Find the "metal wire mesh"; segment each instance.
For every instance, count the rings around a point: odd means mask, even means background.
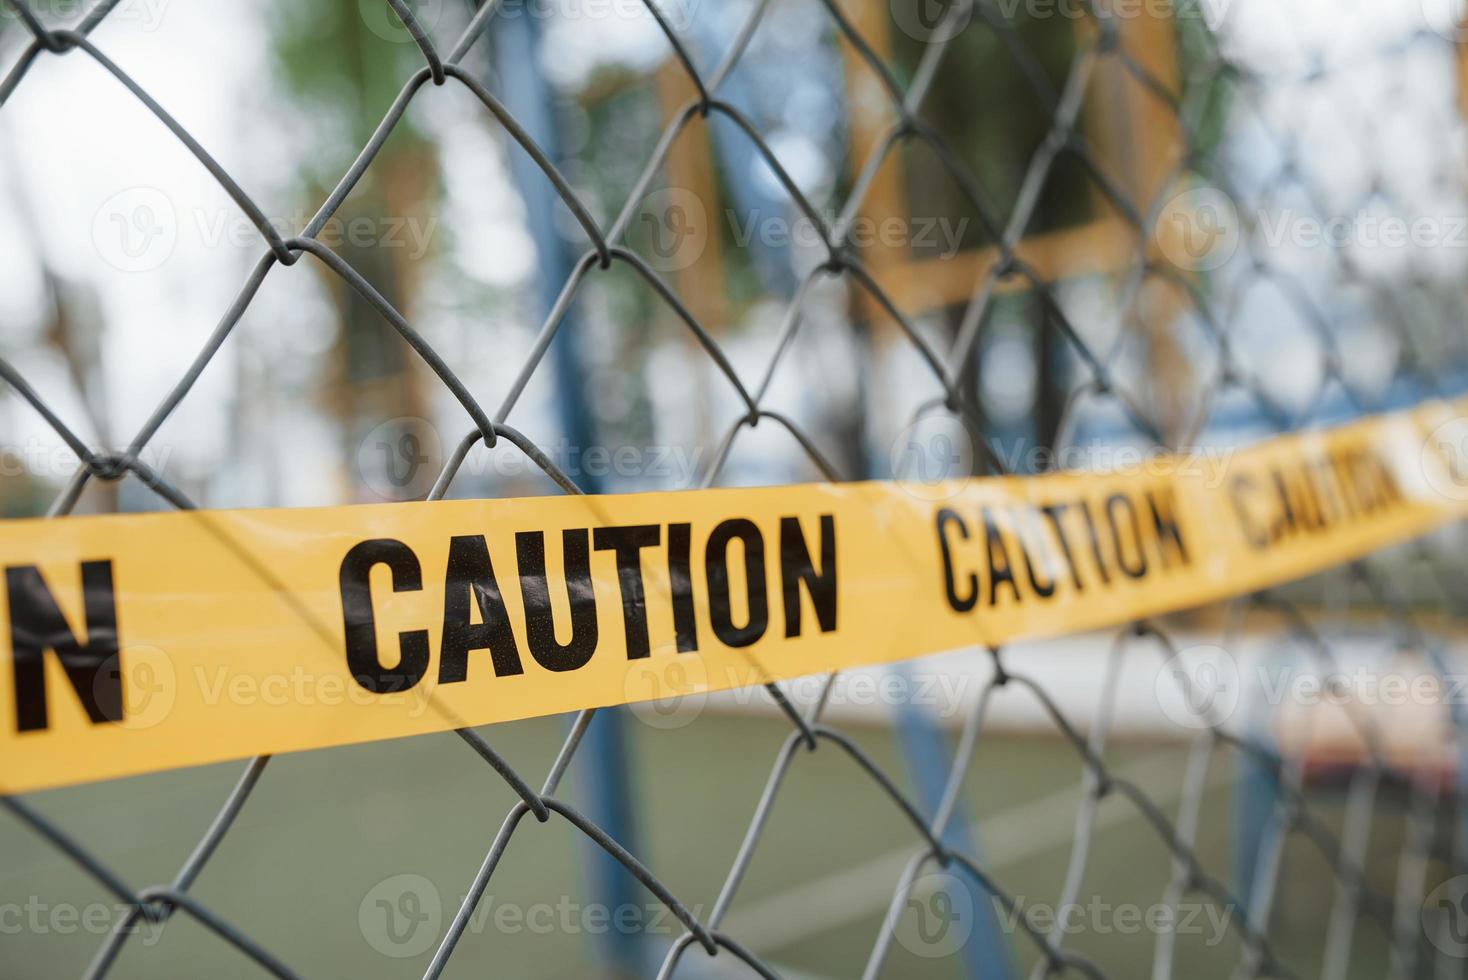
[[[1372,50],[1322,58],[1302,71],[1276,74],[1232,59],[1197,11],[1174,20],[1189,61],[1180,79],[1160,78],[1129,43],[1122,15],[1102,0],[1076,6],[1084,25],[1062,86],[1055,89],[998,0],[955,3],[934,24],[915,70],[903,79],[867,43],[850,11],[833,0],[766,0],[755,4],[714,65],[703,64],[654,3],[646,4],[695,92],[654,143],[626,204],[606,227],[465,60],[497,16],[495,2],[480,7],[461,36],[445,47],[428,35],[405,0],[388,0],[424,56],[369,141],[299,236],[283,238],[248,192],[156,100],[88,38],[119,3],[103,0],[71,27],[44,23],[24,0],[6,0],[33,39],[0,84],[0,103],[12,96],[39,59],[81,56],[92,59],[129,90],[216,179],[260,233],[264,252],[191,367],[123,450],[95,453],[11,364],[0,359],[0,375],[83,460],[49,515],[67,515],[90,481],[135,477],[172,506],[188,509],[191,500],[141,460],[143,450],[182,404],[272,271],[309,255],[370,303],[452,392],[472,424],[427,496],[443,497],[471,448],[509,442],[571,494],[579,487],[509,421],[580,289],[615,264],[629,268],[684,326],[737,395],[741,407],[699,483],[715,485],[737,440],[760,424],[787,429],[794,448],[830,479],[849,478],[791,416],[766,405],[766,394],[803,321],[802,306],[815,284],[838,280],[878,319],[889,319],[925,366],[933,394],[920,414],[951,416],[983,432],[983,410],[967,380],[999,295],[1017,290],[1031,294],[1080,370],[1066,394],[1052,448],[1064,446],[1090,406],[1104,405],[1152,446],[1189,446],[1219,405],[1243,401],[1281,433],[1315,424],[1332,398],[1356,414],[1390,406],[1405,395],[1453,395],[1465,345],[1462,293],[1414,272],[1409,290],[1364,268],[1349,249],[1321,249],[1327,272],[1285,267],[1250,214],[1268,214],[1289,190],[1315,215],[1340,211],[1301,159],[1306,131],[1282,124],[1268,102],[1276,92],[1380,62],[1390,71],[1452,46],[1428,29]],[[1223,909],[1242,944],[1237,976],[1297,976],[1271,940],[1272,909],[1288,842],[1305,841],[1331,868],[1335,885],[1324,976],[1345,977],[1358,923],[1379,929],[1390,944],[1393,976],[1460,975],[1461,964],[1425,941],[1418,912],[1432,866],[1463,874],[1463,840],[1437,823],[1457,792],[1452,778],[1429,778],[1390,752],[1376,717],[1348,709],[1362,753],[1351,771],[1344,833],[1337,833],[1313,811],[1304,751],[1279,747],[1218,722],[1200,726],[1176,817],[1105,760],[1119,669],[1140,651],[1172,661],[1180,652],[1168,624],[1146,621],[1116,635],[1089,735],[1069,719],[1046,687],[999,649],[971,655],[993,658],[993,675],[960,736],[941,803],[929,813],[823,714],[834,675],[811,705],[799,709],[776,685],[769,691],[791,724],[716,903],[699,919],[644,863],[557,794],[594,712],[582,712],[538,788],[494,751],[492,731],[458,733],[520,798],[495,834],[426,972],[441,975],[524,820],[564,821],[626,867],[687,930],[667,951],[660,975],[673,977],[695,957],[735,958],[763,977],[778,975],[760,954],[722,929],[787,782],[810,752],[846,753],[911,824],[915,851],[891,898],[897,914],[923,871],[936,866],[968,875],[1008,910],[1018,904],[978,857],[948,847],[943,838],[984,736],[990,703],[1001,691],[1027,691],[1078,757],[1084,783],[1064,897],[1073,902],[1081,888],[1101,807],[1134,806],[1174,862],[1168,905],[1199,894]],[[446,361],[366,278],[316,238],[364,175],[414,99],[429,86],[464,86],[531,158],[584,232],[586,247],[515,379],[494,411],[487,411]],[[817,229],[824,253],[786,302],[782,331],[757,381],[738,375],[716,334],[625,240],[678,135],[711,117],[728,118],[756,151],[799,213]],[[893,120],[865,159],[851,161],[851,191],[829,217],[799,189],[753,121],[719,94],[777,2],[819,2],[834,29],[876,79]],[[884,162],[911,144],[927,148],[995,244],[997,259],[979,272],[950,336],[936,340],[893,298],[847,236]],[[1442,677],[1453,671],[1449,646],[1423,620],[1428,605],[1458,614],[1461,577],[1440,539],[1358,563],[1308,589],[1272,591],[1229,604],[1230,630],[1265,612],[1281,634],[1310,652],[1317,676],[1329,682],[1344,672],[1324,609],[1363,608],[1386,620],[1382,643]],[[922,114],[948,47],[964,31],[993,33],[1046,109],[1045,129],[1012,202],[994,202],[968,162]],[[75,840],[31,802],[11,796],[0,803],[130,909],[91,962],[89,976],[106,975],[140,923],[191,916],[267,973],[297,975],[252,937],[199,901],[191,890],[268,770],[268,757],[253,759],[172,881],[139,889],[110,870],[101,845]],[[1024,251],[1051,173],[1062,158],[1073,162],[1128,232],[1112,266],[1114,330],[1074,321],[1072,303]],[[1195,848],[1206,772],[1218,753],[1248,760],[1266,772],[1279,791],[1251,895],[1238,895],[1217,870],[1204,867]],[[1145,200],[1103,160],[1079,121],[1100,72],[1121,72],[1181,136]],[[1246,274],[1229,281],[1178,268],[1159,247],[1158,224],[1188,180],[1203,180],[1226,193],[1242,213]],[[1192,393],[1199,408],[1188,424],[1169,427],[1155,407],[1156,376],[1139,369],[1129,347],[1159,318],[1154,308],[1164,292],[1206,339],[1213,365]],[[1267,365],[1250,364],[1232,340],[1249,316],[1248,294],[1263,281],[1277,289],[1314,339],[1314,396],[1289,405],[1270,389]],[[1408,788],[1410,828],[1391,895],[1365,869],[1371,823],[1388,783]],[[1233,113],[1252,117],[1272,155],[1265,178],[1244,186],[1216,144],[1218,93],[1227,88]],[[1339,330],[1346,295],[1377,318],[1393,341],[1381,383],[1362,383],[1360,356],[1342,348]],[[1068,947],[1063,929],[1044,930],[1017,918],[1042,976],[1116,976]],[[1373,161],[1391,134],[1390,122],[1351,104],[1334,108],[1355,126],[1355,151]],[[1423,151],[1441,166],[1432,181],[1461,187],[1459,119],[1437,120],[1444,144]],[[1405,212],[1415,203],[1382,166],[1367,197]],[[879,975],[893,942],[894,914],[876,935],[865,975]],[[1157,940],[1154,977],[1175,976],[1173,941]],[[999,472],[1002,461],[992,452],[975,461],[980,473]]]

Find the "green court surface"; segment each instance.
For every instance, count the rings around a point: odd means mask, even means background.
[[[190,892],[304,976],[418,977],[515,797],[457,736],[439,735],[280,757],[270,763],[236,823]],[[833,744],[797,753],[724,929],[789,977],[859,977],[903,866],[917,850],[917,838],[891,801]],[[685,728],[661,732],[632,719],[642,859],[685,904],[706,919],[789,727],[775,718],[704,715]],[[558,818],[539,826],[531,816],[522,822],[445,976],[532,978],[596,976],[597,933],[617,922],[663,947],[681,931],[646,892],[644,907],[612,911],[596,906],[579,873],[586,840]],[[1049,911],[1059,897],[1074,831],[1082,768],[1074,751],[1059,739],[994,734],[983,740],[965,784],[967,816],[983,827],[981,865],[1028,908]],[[202,834],[243,767],[229,764],[33,795],[28,800],[137,887],[169,881]],[[15,980],[82,974],[115,914],[113,899],[63,855],[10,814],[0,812],[0,975]],[[1065,942],[1114,977],[1148,977],[1171,865],[1164,843],[1128,800],[1114,794],[1100,802],[1086,875]],[[1335,880],[1321,851],[1301,838],[1288,848],[1271,934],[1283,957],[1302,975],[1317,974]],[[203,962],[213,977],[265,975],[207,930],[179,914],[157,930],[143,926],[126,944],[111,976],[196,977]],[[1189,896],[1177,926],[1177,976],[1228,976],[1241,953],[1240,933],[1221,924],[1222,910],[1200,896]],[[1177,813],[1186,749],[1130,744],[1108,753],[1107,763],[1139,783],[1170,818]],[[545,719],[484,729],[483,734],[534,785],[544,777],[568,722]],[[1210,772],[1197,850],[1209,872],[1227,880],[1230,867],[1231,760],[1219,755]],[[928,934],[902,921],[883,976],[920,978],[962,975],[949,953],[961,929],[934,947],[911,938]],[[1376,806],[1369,873],[1375,886],[1392,895],[1402,812],[1400,799],[1386,795]],[[1364,918],[1353,932],[1352,977],[1386,973],[1386,935]],[[882,730],[844,728],[906,790],[907,786],[891,737]],[[711,962],[696,947],[686,955],[680,976],[753,976],[727,956]],[[1318,789],[1310,809],[1337,832],[1343,801],[1338,791]],[[1034,962],[1034,947],[1021,936],[1011,944],[1025,970]],[[579,795],[574,764],[560,795],[574,804]]]

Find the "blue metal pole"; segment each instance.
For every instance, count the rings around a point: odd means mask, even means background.
[[[936,717],[908,696],[895,706],[895,733],[906,764],[908,780],[923,813],[931,818],[941,806],[953,761],[950,745]],[[1000,926],[1000,918],[992,897],[980,884],[961,871],[951,872],[956,888],[965,889],[968,906],[973,909],[973,928],[959,951],[965,975],[973,980],[1012,980],[1016,975],[1011,946]],[[979,842],[975,838],[964,806],[956,804],[940,838],[946,848],[960,852],[982,865],[983,857]],[[889,668],[906,680],[912,679],[913,664],[901,661]],[[865,470],[871,478],[883,475],[871,462],[876,455],[868,448]],[[905,686],[909,692],[917,689],[910,683]],[[952,461],[944,459],[940,465],[950,466]]]
[[[1251,752],[1240,752],[1234,784],[1234,824],[1233,833],[1235,889],[1238,896],[1252,912],[1261,857],[1272,844],[1272,835],[1279,831],[1273,826],[1282,795],[1278,774],[1272,765]],[[1272,750],[1276,748],[1270,726],[1271,714],[1264,698],[1251,686],[1245,685],[1241,693],[1251,700],[1242,705],[1246,736],[1261,749]]]
[[[637,839],[625,710],[605,707],[596,714],[579,747],[575,769],[589,817],[633,854],[640,853]],[[559,143],[553,96],[536,63],[541,35],[537,18],[522,10],[520,16],[495,18],[492,25],[494,60],[499,69],[498,86],[505,106],[553,161],[559,158]],[[580,463],[585,451],[598,444],[596,420],[586,397],[587,379],[580,353],[581,329],[574,315],[568,313],[547,353],[557,382],[559,416],[568,451],[565,469],[587,494],[604,492],[600,479]],[[571,273],[576,259],[555,225],[554,214],[563,205],[547,179],[525,153],[515,150],[510,155],[511,172],[526,204],[526,220],[537,250],[540,314],[546,316]],[[615,860],[593,844],[586,843],[585,871],[592,900],[608,909],[611,927],[599,937],[600,957],[614,975],[643,976],[645,945],[638,934],[617,930],[615,922],[646,920],[619,910],[639,908],[642,902],[636,880]]]
[[[896,732],[906,763],[910,782],[925,814],[930,816],[936,812],[944,793],[952,760],[949,745],[941,728],[929,712],[909,698],[897,707]],[[1010,980],[1015,974],[1010,945],[1000,928],[998,916],[990,894],[959,870],[952,875],[966,889],[974,914],[973,931],[960,950],[966,975],[974,980]],[[983,859],[978,842],[974,839],[964,807],[960,804],[955,809],[940,839],[945,847],[963,853],[982,866]],[[904,662],[892,668],[906,678],[911,675],[911,664]]]

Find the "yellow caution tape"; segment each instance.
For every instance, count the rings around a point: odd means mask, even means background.
[[[1467,404],[1434,403],[1321,432],[1286,436],[1225,456],[1142,458],[1127,471],[911,484],[891,482],[600,496],[408,503],[312,509],[180,512],[0,523],[0,562],[5,573],[0,672],[0,792],[10,793],[255,755],[337,745],[743,686],[959,648],[1112,626],[1280,584],[1414,537],[1468,514]]]

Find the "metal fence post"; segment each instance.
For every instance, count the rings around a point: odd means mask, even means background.
[[[600,708],[582,740],[576,772],[588,816],[632,853],[640,853],[630,781],[631,776],[625,708]],[[522,10],[520,16],[495,18],[491,29],[499,87],[506,107],[552,160],[560,156],[553,95],[536,61],[541,34],[537,18]],[[568,450],[563,464],[573,480],[588,494],[604,492],[601,480],[580,463],[585,450],[598,444],[595,418],[586,396],[587,381],[580,351],[581,329],[574,312],[568,313],[548,351],[557,386],[557,406]],[[553,306],[560,287],[571,275],[574,258],[555,225],[554,215],[563,204],[533,161],[517,150],[510,153],[510,165],[517,187],[526,203],[526,219],[538,253],[538,314],[543,318]],[[619,909],[637,907],[640,901],[634,880],[617,861],[588,841],[583,846],[586,874],[593,901],[606,907],[615,923]],[[599,937],[600,957],[616,975],[641,976],[645,946],[639,936],[610,928]]]

